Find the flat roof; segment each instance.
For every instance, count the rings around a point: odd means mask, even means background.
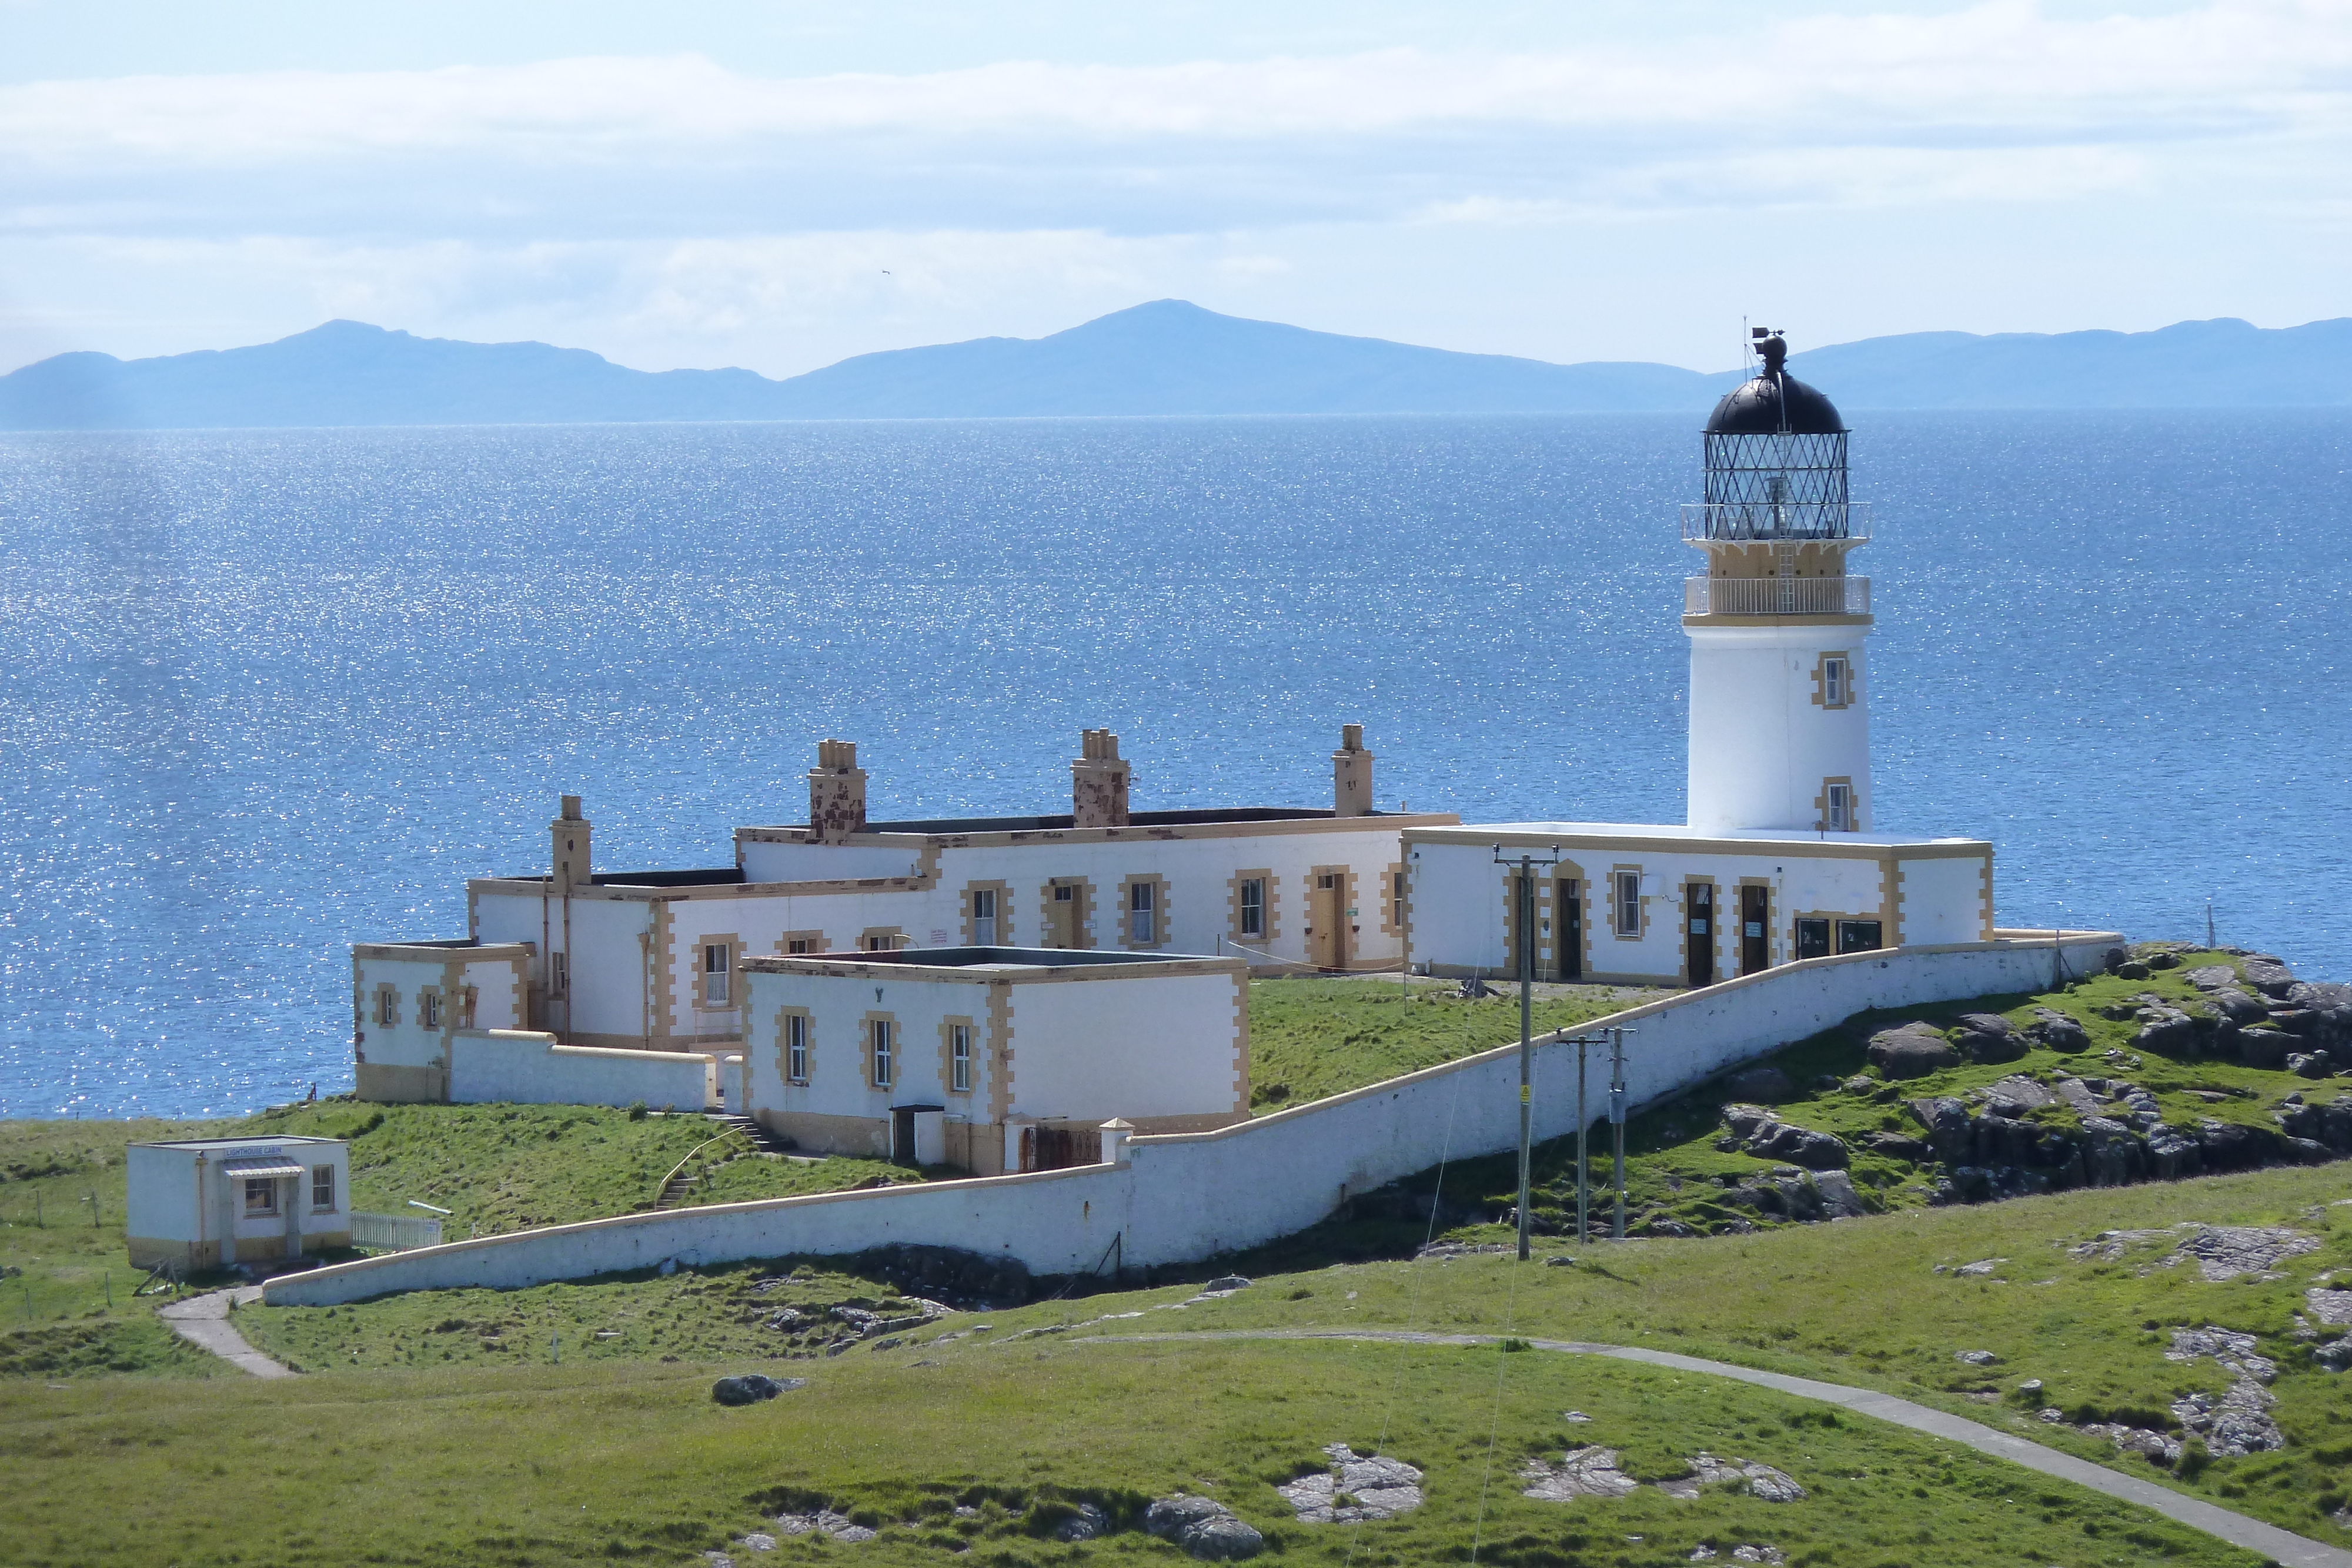
[[[1226,967],[1242,962],[1237,955],[1225,957],[1197,954],[999,946],[953,946],[877,951],[849,951],[789,956],[764,955],[744,959],[743,967],[782,972],[817,967],[875,967],[956,970],[977,974],[1008,974],[1057,969],[1089,968],[1107,972],[1183,964]]]
[[[307,1135],[281,1134],[264,1136],[164,1140],[131,1144],[130,1147],[205,1150],[263,1150],[287,1145],[341,1145],[344,1140]]]
[[[919,820],[887,821],[868,821],[860,831],[869,833],[949,834],[982,832],[1072,830],[1076,826],[1074,815],[1064,813],[1045,815]],[[1338,814],[1331,809],[1246,807],[1243,808],[1204,808],[1129,812],[1129,827],[1199,825],[1268,821],[1336,820]],[[762,824],[772,831],[806,829],[807,823]],[[1401,814],[1371,811],[1366,817],[1395,816]]]
[[[1528,821],[1406,829],[1413,837],[1468,843],[1508,838],[1516,841],[1556,837],[1563,841],[1615,840],[1685,841],[1708,844],[1801,845],[1871,849],[1967,845],[1990,848],[1987,841],[1960,837],[1927,837],[1872,832],[1826,831],[1792,828],[1707,830],[1683,824],[1642,824],[1567,821]]]

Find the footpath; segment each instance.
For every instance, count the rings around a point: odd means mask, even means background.
[[[259,1286],[246,1286],[193,1296],[158,1309],[158,1314],[178,1334],[255,1377],[281,1378],[296,1375],[291,1369],[253,1349],[229,1321],[230,1306],[249,1304],[260,1301],[263,1293]]]

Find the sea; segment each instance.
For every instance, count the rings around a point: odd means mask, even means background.
[[[1151,419],[330,430],[0,435],[0,1117],[225,1114],[351,1085],[349,944],[465,934],[467,877],[540,872],[559,793],[584,796],[602,869],[730,865],[734,825],[800,821],[816,740],[856,739],[878,819],[1064,810],[1080,729],[1117,730],[1140,808],[1326,803],[1339,726],[1365,724],[1381,803],[1495,821],[1682,819],[1686,660],[1678,580],[1700,569],[1676,522],[1701,477],[1694,419],[1640,416]],[[1993,840],[2000,923],[2221,941],[2279,954],[2313,977],[2352,977],[2352,416],[2343,412],[1848,414],[1878,624],[1869,645],[1879,829]]]

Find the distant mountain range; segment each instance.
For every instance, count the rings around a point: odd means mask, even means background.
[[[1448,351],[1229,317],[1166,299],[1126,309],[1039,340],[996,338],[864,355],[780,382],[740,369],[647,372],[619,367],[591,352],[531,342],[477,345],[337,320],[268,345],[125,361],[93,352],[60,354],[0,377],[0,429],[123,429],[1164,414],[1633,412],[1701,413],[1742,376],[1631,361],[1570,364]],[[2186,322],[2147,333],[1905,334],[1812,350],[1791,356],[1790,369],[1847,410],[2345,406],[2352,402],[2352,318],[2269,330],[2235,319]]]

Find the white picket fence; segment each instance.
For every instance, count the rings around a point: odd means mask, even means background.
[[[354,1212],[352,1216],[352,1237],[354,1247],[389,1250],[403,1250],[437,1246],[442,1242],[442,1224],[438,1218]]]

